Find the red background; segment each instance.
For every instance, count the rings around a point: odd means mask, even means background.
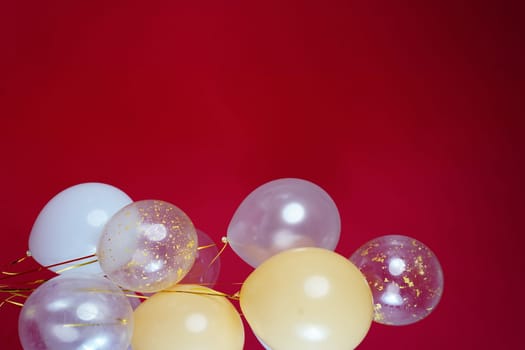
[[[79,182],[98,181],[118,186],[136,200],[153,198],[170,201],[186,211],[197,227],[220,241],[237,206],[255,187],[278,177],[300,177],[317,183],[331,195],[339,207],[343,227],[338,252],[347,257],[363,243],[381,234],[400,233],[415,237],[430,246],[439,257],[445,272],[445,291],[440,305],[428,318],[412,326],[388,327],[375,324],[359,349],[463,349],[490,349],[511,347],[520,342],[524,308],[521,301],[523,269],[523,148],[523,34],[519,8],[509,3],[403,2],[277,1],[152,1],[148,2],[20,1],[0,4],[0,83],[2,212],[1,259],[6,263],[24,254],[31,225],[42,207],[58,192]],[[229,248],[221,258],[224,263],[218,290],[235,291],[234,282],[241,282],[251,270]],[[6,305],[0,309],[2,349],[19,349],[16,306]],[[261,349],[247,327],[246,349]]]

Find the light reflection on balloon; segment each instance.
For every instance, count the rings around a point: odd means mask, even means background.
[[[295,202],[293,202],[284,206],[282,210],[282,216],[283,220],[290,224],[295,224],[300,222],[304,219],[305,213],[305,209],[303,205],[299,203]]]
[[[349,258],[361,271],[365,275],[373,293],[375,306],[375,322],[390,325],[407,325],[418,321],[428,316],[435,308],[439,302],[443,291],[443,274],[441,266],[436,256],[427,246],[415,239],[401,235],[387,235],[373,239],[361,247]]]

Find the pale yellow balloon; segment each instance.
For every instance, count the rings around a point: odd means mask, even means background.
[[[176,285],[168,290],[156,293],[140,305],[134,312],[134,327],[132,341],[132,350],[163,350],[174,349],[197,350],[209,349],[220,350],[242,350],[244,343],[244,328],[238,312],[229,300],[211,289],[196,285]]]
[[[322,248],[299,248],[282,252],[268,259],[255,269],[245,281],[240,292],[240,304],[242,312],[255,334],[262,339],[267,346],[273,350],[288,350],[292,349],[311,350],[342,350],[354,349],[365,337],[370,327],[373,317],[373,301],[371,291],[363,275],[349,260],[338,254]]]

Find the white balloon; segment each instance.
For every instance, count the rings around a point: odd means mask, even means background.
[[[119,189],[110,185],[101,183],[83,183],[68,188],[59,193],[46,204],[39,214],[32,228],[29,239],[29,250],[34,259],[43,266],[47,266],[95,254],[97,245],[104,226],[109,219],[119,210],[132,202],[131,198],[125,193]],[[65,271],[79,271],[98,274],[103,274],[99,264],[97,262]],[[59,272],[66,267],[97,259],[93,257],[50,268],[52,271]]]

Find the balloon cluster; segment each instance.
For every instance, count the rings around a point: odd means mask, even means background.
[[[438,305],[443,289],[443,274],[438,260],[427,246],[415,239],[400,235],[380,236],[362,246],[349,258],[334,252],[340,237],[340,217],[334,201],[321,187],[303,179],[287,178],[271,181],[255,189],[241,204],[233,216],[224,239],[239,257],[254,268],[237,294],[229,295],[212,289],[217,281],[220,268],[219,251],[211,238],[196,228],[188,216],[173,204],[160,200],[134,201],[119,189],[103,183],[84,183],[66,189],[51,199],[37,217],[29,238],[29,250],[34,260],[58,274],[34,289],[23,305],[19,319],[19,336],[24,350],[49,349],[113,349],[156,350],[172,348],[234,350],[244,347],[243,323],[233,301],[237,301],[247,323],[266,349],[353,349],[364,339],[373,321],[390,325],[407,325],[425,318]]]

